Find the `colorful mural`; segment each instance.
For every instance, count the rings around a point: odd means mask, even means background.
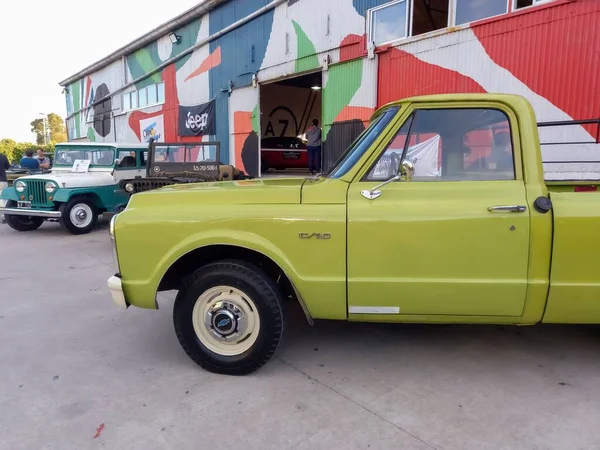
[[[182,141],[195,139],[177,136],[178,106],[192,106],[215,100],[215,135],[202,138],[221,141],[222,162],[231,162],[250,173],[257,174],[260,130],[259,94],[262,89],[253,85],[253,78],[260,83],[312,71],[322,71],[322,119],[325,141],[326,165],[331,163],[363,129],[377,106],[407,96],[447,92],[504,92],[524,95],[532,104],[540,121],[600,117],[600,90],[598,49],[589,47],[600,43],[600,4],[597,0],[557,1],[465,26],[376,49],[374,58],[367,57],[366,17],[369,9],[384,4],[386,0],[288,0],[223,35],[211,36],[269,4],[268,0],[230,0],[173,32],[180,38],[177,44],[164,36],[129,55],[122,61],[116,62],[67,86],[68,125],[70,138],[107,141],[143,142],[147,126],[155,123],[154,133],[164,140]],[[164,103],[123,113],[121,109],[121,92],[112,97],[125,84],[139,79],[129,91],[164,82]],[[545,129],[542,134],[550,140],[590,138],[591,128],[575,127],[568,132]],[[552,165],[546,169],[561,174],[566,167]],[[577,157],[585,158],[589,150],[578,148]],[[102,97],[111,100],[89,108],[91,104]],[[559,158],[547,148],[545,158]],[[188,51],[204,41],[211,42]],[[169,65],[156,72],[160,66],[171,61]]]
[[[379,56],[378,105],[409,96],[444,93],[479,92],[508,93],[522,95],[532,104],[538,121],[560,121],[600,117],[600,80],[594,75],[600,68],[597,48],[590,48],[590,44],[597,46],[600,40],[600,2],[592,0],[581,0],[577,2],[548,4],[542,9],[535,9],[489,21],[474,24],[463,30],[433,38],[421,40],[385,50]],[[548,178],[571,177],[573,172],[585,172],[590,169],[584,165],[550,163],[561,160],[597,160],[598,146],[588,145],[543,146],[543,160],[548,162],[544,167]],[[540,142],[594,142],[596,126],[540,128]]]

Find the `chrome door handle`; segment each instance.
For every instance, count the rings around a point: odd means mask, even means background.
[[[502,205],[500,206],[494,206],[488,207],[488,211],[491,212],[525,212],[527,208],[526,206],[520,205]]]

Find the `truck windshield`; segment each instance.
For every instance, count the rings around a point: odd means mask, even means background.
[[[344,153],[330,171],[325,175],[331,178],[339,178],[346,174],[364,154],[373,142],[379,135],[383,129],[387,126],[396,114],[400,107],[391,107],[373,119],[368,128],[363,131],[353,143]]]
[[[54,164],[56,166],[72,166],[76,160],[89,160],[91,165],[100,166],[113,166],[115,159],[115,153],[114,148],[107,147],[105,148],[57,148],[56,150]]]

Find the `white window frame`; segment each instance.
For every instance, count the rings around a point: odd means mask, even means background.
[[[156,104],[160,105],[164,104],[166,100],[166,87],[163,80],[161,82],[156,84],[157,92],[157,99],[158,103]],[[159,86],[160,85],[164,86],[162,88],[163,97],[161,101],[159,93],[160,92],[159,87]]]
[[[148,105],[155,105],[159,103],[158,100],[158,86],[159,82],[154,84],[150,85],[145,88],[147,92],[147,97]],[[151,102],[150,100],[150,96],[151,88],[153,88],[154,92],[154,96],[156,100],[157,101]]]
[[[454,25],[455,13],[455,0],[448,0],[448,17],[446,27],[420,34],[415,36],[425,36],[431,33],[436,33],[442,30],[449,28]],[[413,15],[414,1],[416,0],[409,0],[408,13],[410,17],[410,22],[409,37],[415,37],[413,34],[413,25],[414,13]]]
[[[372,46],[376,47],[383,46],[398,42],[403,40],[428,36],[438,33],[453,27],[466,27],[471,23],[477,22],[489,19],[498,18],[512,13],[530,9],[542,5],[549,4],[556,0],[533,0],[533,5],[516,9],[517,0],[504,0],[506,3],[506,12],[468,22],[456,25],[457,4],[457,0],[449,0],[448,9],[448,22],[446,26],[437,30],[413,36],[413,21],[414,17],[413,12],[414,4],[415,0],[394,0],[389,2],[367,10],[366,24],[368,41],[368,49]],[[373,13],[379,11],[396,4],[404,3],[406,1],[407,11],[405,29],[405,36],[377,44],[374,43],[374,38]]]
[[[136,110],[139,109],[139,102],[138,91],[137,89],[133,91],[131,91],[129,92],[130,96],[130,111]],[[133,107],[133,103],[132,99],[134,94],[136,99],[135,105],[137,106]]]
[[[456,24],[456,16],[458,8],[458,0],[450,0],[453,7],[452,25],[448,26],[462,26],[467,25],[471,23],[478,22],[484,20],[500,17],[505,15],[511,12],[511,8],[510,3],[512,1],[512,8],[516,4],[516,0],[505,0],[506,2],[506,12],[502,13],[491,16],[486,17],[469,22],[466,22],[462,24]]]
[[[130,97],[131,92],[126,92],[122,94],[121,99],[121,108],[122,112],[125,112],[131,110],[131,95]],[[127,109],[125,106],[124,98],[127,97],[128,97],[129,101],[129,106]]]
[[[142,88],[137,90],[138,94],[138,107],[141,108],[146,108],[150,106],[152,106],[148,104],[148,86]],[[143,105],[141,104],[142,92],[145,100],[145,102]]]
[[[94,111],[93,107],[89,107],[86,109],[85,116],[86,122],[87,124],[95,122],[94,121]],[[93,100],[92,103],[94,103]]]
[[[555,0],[532,0],[532,5],[521,8],[517,8],[517,0],[512,0],[512,12],[524,11],[537,6],[550,3]]]
[[[125,113],[133,111],[140,110],[152,107],[159,106],[164,104],[166,100],[164,97],[162,101],[159,101],[159,90],[158,86],[162,84],[164,87],[164,81],[150,85],[143,88],[123,93],[121,99],[121,109],[122,113]],[[156,91],[156,95],[157,103],[149,103],[143,106],[140,106],[139,101],[139,92],[142,90],[146,90],[146,95],[148,100],[148,88],[153,87]],[[124,96],[130,96],[129,106],[126,110],[123,100]],[[132,94],[137,97],[137,106],[134,108],[131,107],[132,104],[131,99]],[[163,87],[163,93],[165,90]],[[166,98],[166,92],[165,95]]]
[[[389,44],[396,41],[410,37],[411,31],[408,26],[411,26],[412,19],[410,21],[411,13],[412,0],[396,0],[385,4],[372,8],[367,11],[367,28],[368,26],[367,35],[370,42],[372,42],[375,47]],[[406,3],[405,35],[402,37],[398,37],[388,41],[378,44],[374,42],[374,38],[373,34],[374,30],[373,21],[373,13],[387,8],[394,5],[403,3]]]

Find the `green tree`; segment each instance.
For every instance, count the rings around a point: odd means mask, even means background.
[[[67,141],[67,135],[64,122],[62,118],[57,114],[51,113],[46,116],[46,131],[47,135],[46,138],[49,144],[54,144]],[[30,124],[32,132],[36,134],[36,141],[39,146],[45,143],[44,135],[44,118],[34,119]]]
[[[50,144],[46,146],[42,146],[27,142],[19,143],[12,139],[6,138],[0,140],[0,153],[5,154],[10,162],[18,164],[24,154],[25,154],[26,150],[30,149],[35,152],[40,148],[46,152],[54,152],[54,144]]]

